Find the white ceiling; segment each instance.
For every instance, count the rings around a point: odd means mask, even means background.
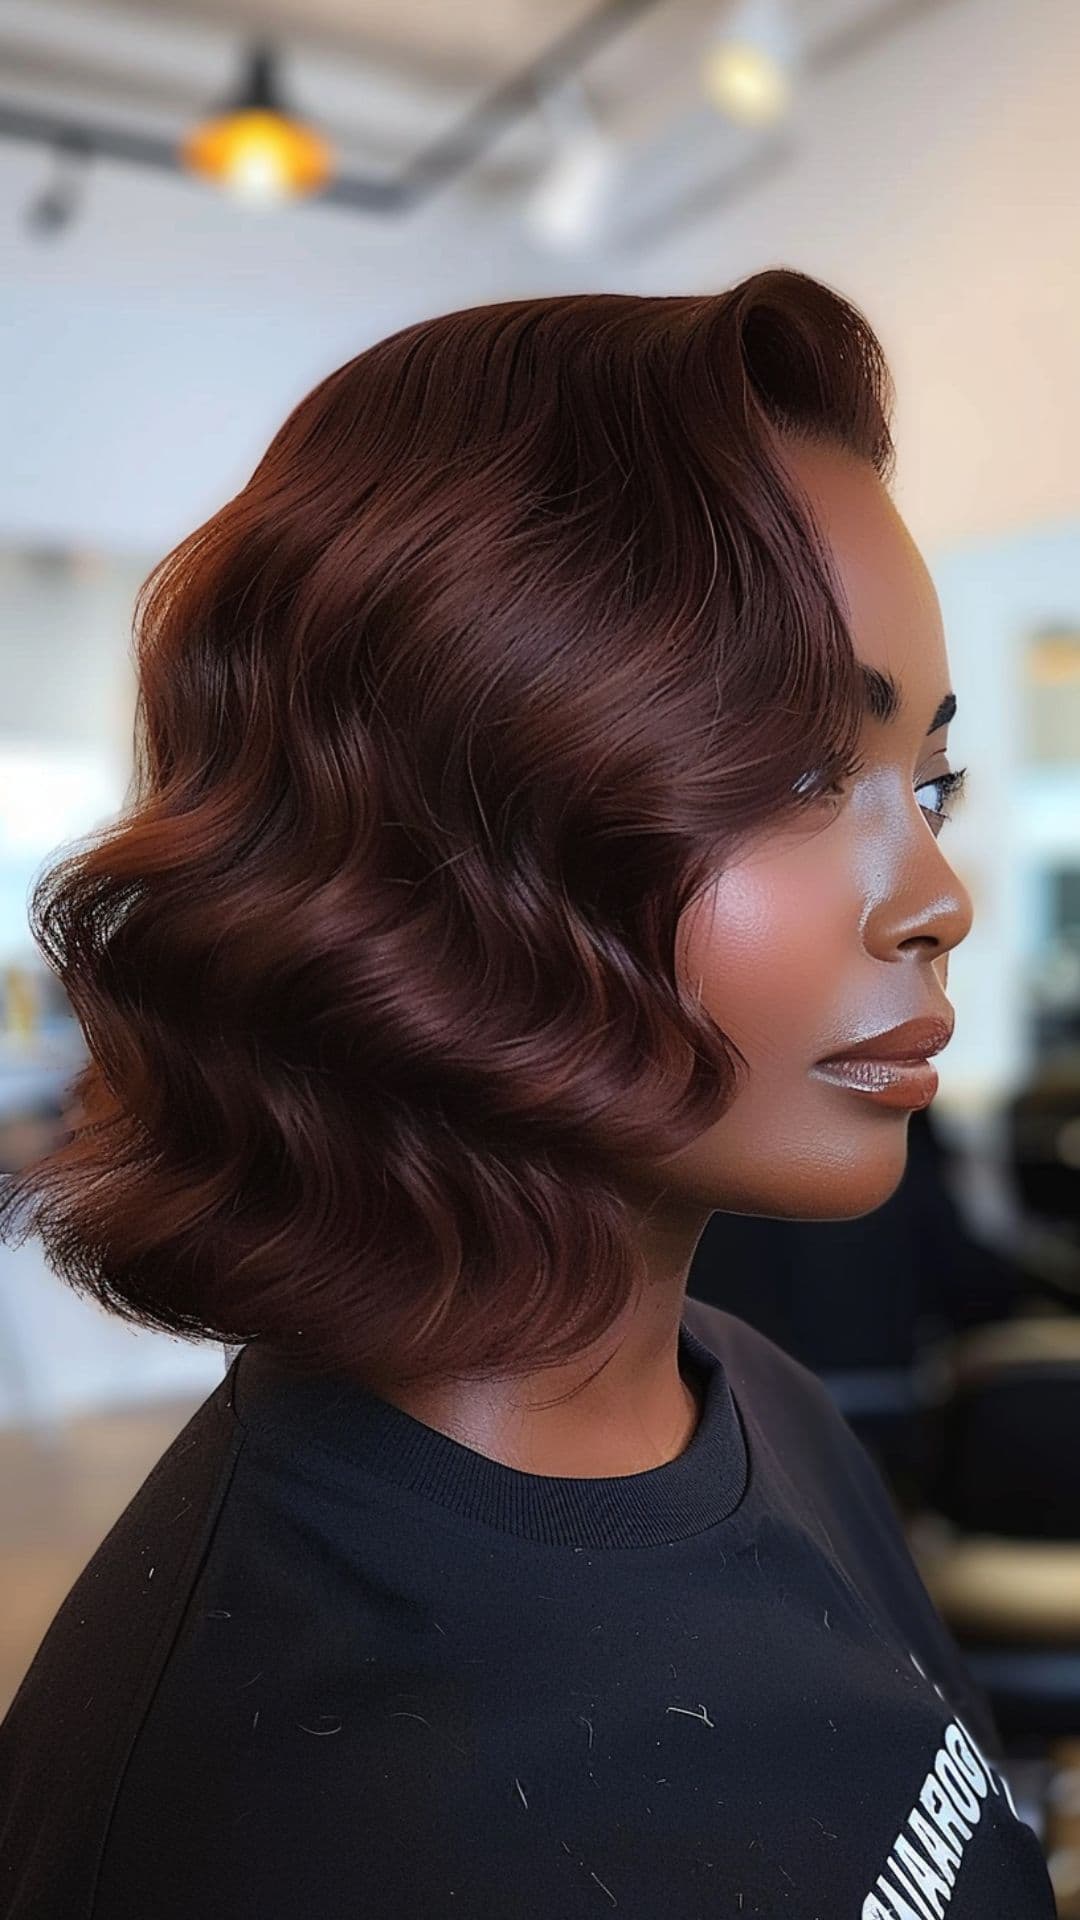
[[[1080,389],[1074,371],[1080,291],[1080,225],[1073,214],[1080,147],[1074,76],[1080,68],[1080,10],[1073,0],[937,0],[903,33],[803,86],[783,147],[744,176],[758,149],[701,105],[695,56],[715,9],[692,0],[665,0],[586,72],[594,104],[623,147],[618,203],[602,239],[582,256],[544,252],[522,224],[522,193],[552,148],[538,113],[427,207],[393,221],[312,206],[259,215],[236,207],[196,182],[95,162],[78,223],[48,242],[27,234],[24,208],[50,175],[45,152],[0,141],[0,220],[7,235],[2,343],[6,458],[0,465],[0,539],[73,540],[153,555],[240,485],[285,410],[324,372],[392,327],[429,312],[524,293],[595,287],[653,292],[713,289],[761,265],[788,263],[815,273],[858,299],[882,334],[899,382],[900,497],[917,534],[931,545],[1080,514]],[[252,27],[288,32],[297,99],[348,137],[350,165],[393,168],[581,11],[580,0],[489,0],[483,7],[386,0],[233,0],[226,14],[209,0],[164,8],[145,0],[114,8],[7,0],[0,21],[0,92],[168,128],[233,80],[237,50]],[[807,27],[816,35],[872,10],[881,0],[806,0]]]
[[[421,93],[467,96],[497,83],[553,47],[565,33],[601,12],[601,0],[384,0],[190,0],[113,0],[107,5],[76,0],[6,0],[0,22],[0,48],[29,62],[35,49],[105,72],[111,67],[141,74],[145,80],[179,78],[189,63],[204,76],[223,53],[256,37],[272,39],[301,64],[311,56],[397,80]],[[710,23],[732,15],[735,0],[663,0],[630,18],[611,41],[625,51],[600,56],[613,79],[621,63],[634,86],[666,66],[684,39],[707,32]],[[884,0],[789,0],[790,12],[800,31],[817,36],[849,22],[872,17]]]
[[[605,10],[598,0],[483,0],[483,4],[447,5],[444,0],[365,0],[304,0],[177,0],[166,8],[151,0],[115,0],[107,6],[74,0],[6,0],[0,16],[0,88],[4,94],[170,133],[189,123],[197,111],[235,85],[244,51],[257,38],[269,39],[281,53],[284,79],[297,106],[313,114],[336,141],[345,160],[376,160],[393,169],[512,77],[558,49],[565,36]],[[609,31],[579,69],[592,106],[607,128],[639,139],[674,115],[700,107],[696,62],[712,26],[732,13],[732,0],[637,0],[616,32]],[[818,44],[854,22],[870,22],[898,0],[786,0],[802,35]],[[536,113],[524,115],[500,146],[536,165],[544,155],[544,122]],[[724,127],[713,114],[710,131],[719,138]]]

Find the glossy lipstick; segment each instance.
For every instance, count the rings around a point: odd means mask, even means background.
[[[821,1060],[810,1070],[813,1076],[828,1083],[857,1093],[881,1106],[901,1110],[919,1110],[929,1105],[938,1090],[938,1076],[928,1057],[941,1051],[949,1042],[953,1030],[952,1021],[940,1015],[914,1019],[859,1042]]]

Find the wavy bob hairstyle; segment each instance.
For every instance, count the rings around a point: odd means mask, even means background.
[[[745,1061],[679,981],[675,940],[682,912],[751,835],[805,808],[853,767],[865,695],[827,550],[784,459],[788,439],[836,443],[890,474],[890,380],[874,333],[848,302],[809,278],[778,269],[707,297],[580,295],[506,301],[411,324],[330,373],[289,415],[241,492],[154,567],[135,602],[136,772],[122,817],[39,875],[30,901],[33,935],[65,988],[89,1047],[64,1143],[11,1181],[0,1222],[39,1232],[56,1274],[133,1323],[228,1343],[259,1341],[297,1369],[407,1379],[523,1373],[573,1358],[614,1328],[644,1282],[632,1194],[637,1176],[693,1140],[733,1099]]]

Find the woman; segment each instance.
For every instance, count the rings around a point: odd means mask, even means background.
[[[160,1461],[65,1602],[4,1725],[2,1873],[7,1920],[288,1920],[759,1915],[1034,1919],[1054,1909],[1037,1837],[1015,1814],[991,1717],[919,1581],[882,1481],[814,1377],[738,1318],[685,1300],[687,1265],[711,1211],[848,1219],[883,1204],[903,1175],[908,1116],[933,1095],[932,1055],[948,1039],[947,956],[969,930],[972,908],[937,839],[954,789],[945,738],[954,703],[934,590],[889,497],[888,380],[875,337],[845,301],[798,274],[767,272],[718,297],[556,297],[475,309],[407,328],[330,375],[292,412],[244,490],[161,564],[139,605],[141,771],[132,808],[44,885],[36,928],[85,1026],[91,1055],[72,1141],[19,1186],[57,1270],[136,1322],[241,1345],[227,1377]]]

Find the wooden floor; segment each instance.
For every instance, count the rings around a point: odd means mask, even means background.
[[[70,1587],[150,1470],[205,1396],[155,1404],[150,1408],[122,1409],[73,1420],[60,1429],[55,1439],[38,1438],[19,1429],[0,1431],[0,1718],[5,1712],[44,1634]]]

